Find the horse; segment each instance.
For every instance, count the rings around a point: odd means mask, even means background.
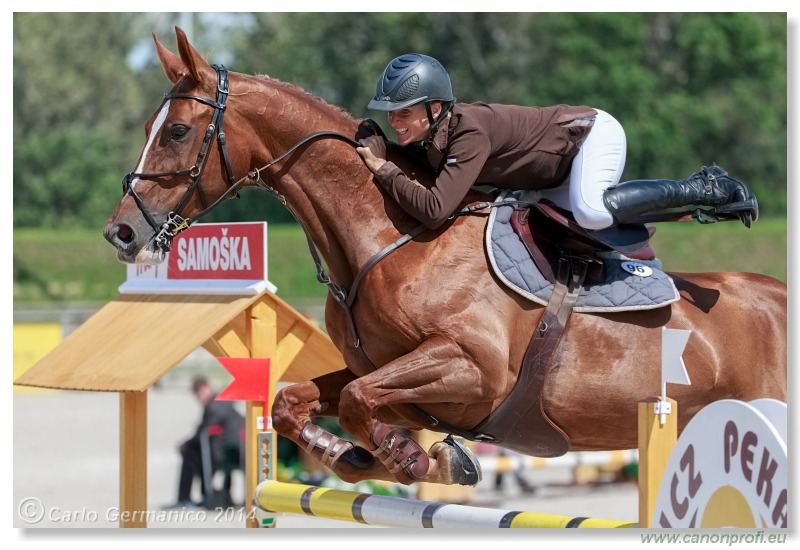
[[[457,216],[436,230],[424,229],[381,189],[353,147],[366,123],[296,86],[264,75],[240,74],[207,62],[177,27],[177,55],[153,37],[156,51],[171,86],[158,110],[145,122],[146,141],[135,170],[123,179],[123,196],[104,227],[104,237],[116,247],[118,260],[128,263],[159,263],[175,234],[243,186],[262,186],[281,199],[307,233],[322,281],[330,287],[324,322],[330,337],[340,351],[348,368],[281,389],[271,409],[274,428],[347,481],[378,480],[475,485],[481,474],[470,448],[452,434],[470,436],[505,402],[518,380],[527,348],[547,309],[505,288],[489,268],[483,238],[487,218],[481,210]],[[568,440],[570,451],[631,449],[637,447],[637,403],[660,392],[660,363],[657,358],[663,327],[692,331],[683,356],[692,384],[675,386],[670,395],[679,403],[679,430],[704,406],[719,399],[787,398],[787,295],[785,283],[758,273],[670,273],[681,298],[668,306],[642,311],[573,314],[556,348],[539,398],[543,411]],[[436,175],[414,159],[400,154],[393,160],[421,184],[429,184]],[[416,442],[412,432],[422,428],[449,435],[425,450]],[[319,416],[337,417],[345,436],[336,437],[313,422]],[[493,198],[476,188],[464,200],[465,209]]]

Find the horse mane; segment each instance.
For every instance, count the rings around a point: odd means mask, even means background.
[[[345,109],[341,107],[328,102],[324,99],[306,90],[297,84],[286,82],[264,74],[252,75],[257,80],[263,82],[304,103],[309,105],[341,122],[344,125],[354,125],[358,123],[357,119]]]
[[[357,119],[345,109],[330,103],[318,96],[293,83],[286,82],[263,74],[254,75],[255,81],[266,87],[286,96],[297,103],[307,107],[319,114],[320,118],[325,120],[326,126],[317,129],[324,130],[340,131],[346,133],[350,131],[361,132],[362,128],[356,128],[366,119]],[[403,147],[393,142],[387,142],[386,158],[391,161],[418,183],[430,188],[436,181],[436,172],[425,162],[413,155]],[[402,209],[390,199],[386,207],[393,224],[399,227],[414,227],[420,223],[413,216]],[[470,200],[483,199],[471,191],[468,195]],[[368,184],[369,186],[379,188],[378,184]],[[358,140],[359,133],[352,135]]]

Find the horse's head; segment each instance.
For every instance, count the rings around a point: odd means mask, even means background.
[[[293,85],[262,76],[230,74],[222,67],[211,65],[191,46],[182,30],[176,29],[179,55],[173,54],[154,37],[157,53],[172,87],[159,108],[145,124],[146,141],[135,169],[123,178],[123,196],[104,228],[104,237],[116,247],[119,260],[129,263],[160,263],[170,248],[173,237],[222,200],[233,195],[241,185],[258,185],[279,196],[309,231],[329,266],[345,278],[378,248],[419,225],[373,182],[372,175],[354,148],[358,139],[374,131],[373,125],[356,121],[352,116]],[[424,185],[436,180],[433,170],[397,147],[388,147],[387,154],[404,172]]]
[[[189,43],[186,36],[180,29],[176,29],[180,57],[171,53],[154,37],[157,52],[166,74],[173,86],[158,109],[146,123],[146,143],[134,171],[123,178],[123,195],[114,213],[104,227],[104,237],[115,246],[120,261],[131,263],[159,263],[169,249],[173,237],[187,226],[187,221],[228,193],[236,180],[234,174],[245,175],[247,167],[238,166],[235,157],[229,157],[223,126],[223,120],[228,92],[228,72],[222,67],[209,65]]]

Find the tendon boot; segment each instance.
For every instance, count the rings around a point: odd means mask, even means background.
[[[758,204],[755,196],[751,195],[743,183],[728,176],[723,169],[714,165],[710,167],[704,167],[684,180],[635,180],[622,183],[605,191],[604,202],[616,224],[629,223],[640,223],[644,221],[659,221],[653,218],[642,219],[644,215],[679,209],[685,212],[694,210],[691,216],[703,223],[739,218],[748,228],[758,218]]]

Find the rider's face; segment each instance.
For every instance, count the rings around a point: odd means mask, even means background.
[[[408,107],[388,112],[388,121],[397,134],[398,145],[404,146],[411,143],[423,140],[427,137],[430,130],[430,124],[425,107],[423,103],[419,103]],[[441,109],[441,105],[433,102],[432,107],[433,116],[436,117]]]

